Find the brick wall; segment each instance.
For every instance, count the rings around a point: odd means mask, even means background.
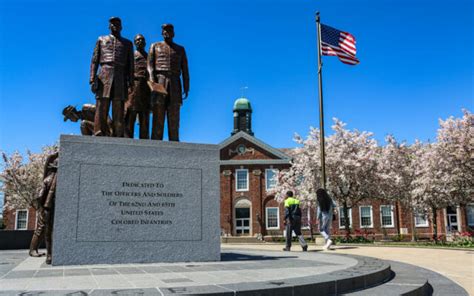
[[[5,230],[15,230],[16,216],[17,211],[15,210],[5,210],[3,214],[4,218],[5,228]],[[29,207],[28,212],[27,230],[34,230],[36,226],[36,212],[34,208],[30,208]]]
[[[283,218],[283,206],[278,204],[272,196],[268,195],[266,190],[265,169],[270,169],[270,165],[248,165],[244,166],[221,166],[220,174],[221,214],[221,228],[224,234],[235,235],[234,222],[235,215],[234,208],[235,203],[240,199],[246,199],[250,201],[251,205],[251,224],[250,235],[262,234],[266,235],[265,218],[265,207],[272,206],[270,207],[279,206],[281,219]],[[236,191],[235,169],[248,169],[249,179],[249,191]],[[290,165],[273,165],[272,168],[280,170],[287,169]]]

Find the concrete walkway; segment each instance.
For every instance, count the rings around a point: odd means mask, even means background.
[[[258,250],[237,250],[227,249],[222,252],[220,262],[194,262],[168,263],[79,265],[73,266],[49,266],[44,263],[44,257],[38,258],[28,257],[27,250],[7,251],[0,251],[0,296],[23,295],[151,295],[159,296],[172,295],[199,295],[203,294],[222,295],[261,295],[262,291],[267,295],[315,295],[314,290],[327,294],[331,291],[347,292],[384,282],[391,277],[390,265],[382,260],[358,256],[330,255],[319,252],[285,252]],[[421,282],[417,281],[410,289],[423,289],[427,279],[423,278]],[[387,295],[398,295],[396,292]]]
[[[366,256],[412,264],[437,272],[447,277],[462,286],[470,295],[474,296],[474,250],[456,250],[421,248],[393,247],[361,246],[353,246],[348,245],[334,247],[334,250],[326,251],[331,254],[350,254]],[[237,249],[262,250],[281,250],[284,245],[268,243],[268,244],[221,244],[223,250],[228,248]],[[309,251],[320,251],[322,248],[313,244],[309,246]],[[302,249],[296,244],[292,249],[299,252]]]

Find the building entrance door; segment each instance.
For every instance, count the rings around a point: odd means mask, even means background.
[[[458,227],[457,214],[448,214],[448,230],[449,232],[458,231]]]
[[[447,233],[450,233],[455,232],[459,230],[458,225],[458,219],[456,211],[456,209],[457,208],[449,206],[451,207],[447,207],[446,211],[447,213]]]
[[[250,234],[250,208],[236,208],[235,211],[235,218],[236,226],[235,228],[237,237],[238,236],[249,236]]]

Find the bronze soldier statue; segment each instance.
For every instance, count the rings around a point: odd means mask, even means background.
[[[164,41],[152,44],[149,51],[148,62],[148,71],[150,76],[150,80],[163,86],[167,93],[166,95],[161,95],[154,92],[152,96],[152,110],[153,114],[152,125],[152,139],[163,140],[164,121],[166,115],[168,122],[168,137],[170,141],[179,141],[179,131],[180,109],[183,100],[187,98],[189,90],[189,76],[187,59],[184,47],[173,42],[174,34],[174,28],[172,24],[164,24],[162,27],[162,34]],[[182,96],[182,91],[184,91],[184,98]],[[181,74],[182,76],[182,85],[181,82]]]
[[[29,255],[32,257],[40,257],[45,255],[45,253],[39,253],[38,250],[40,243],[42,240],[44,236],[44,210],[43,205],[39,202],[41,190],[40,190],[36,198],[35,202],[37,203],[36,208],[36,227],[34,232],[33,233],[33,237],[31,238]]]
[[[97,109],[94,122],[94,134],[97,136],[103,136],[107,134],[107,120],[110,104],[112,103],[113,137],[124,137],[124,103],[128,94],[127,86],[133,89],[133,73],[134,69],[133,48],[131,41],[122,37],[121,34],[122,27],[120,18],[116,17],[112,17],[109,21],[109,27],[111,34],[106,36],[100,36],[96,43],[91,63],[90,76],[91,91],[96,94],[97,104]],[[98,71],[100,65],[100,70]]]
[[[94,122],[96,110],[96,106],[93,104],[85,104],[82,106],[82,110],[77,110],[74,106],[70,105],[64,108],[62,113],[64,116],[64,121],[70,120],[74,122],[81,120],[80,129],[82,135],[90,135],[88,136],[94,135]],[[106,136],[111,136],[113,131],[113,126],[111,118],[107,115],[107,125]]]
[[[149,86],[147,84],[148,79],[147,64],[147,59],[148,55],[145,50],[146,42],[144,36],[140,34],[137,34],[134,39],[136,50],[134,53],[134,85],[133,89],[129,91],[128,99],[125,105],[125,137],[134,138],[134,132],[135,122],[138,114],[139,122],[139,139],[149,139],[149,126],[150,104],[150,96],[151,94]]]
[[[43,183],[37,198],[38,208],[38,217],[37,226],[34,233],[30,247],[30,255],[33,256],[42,255],[37,252],[39,241],[44,232],[47,251],[46,263],[51,265],[52,255],[52,237],[54,218],[54,205],[56,189],[57,172],[58,162],[58,151],[49,156],[48,157],[45,164],[43,178]]]

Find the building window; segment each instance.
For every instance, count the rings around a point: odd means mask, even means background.
[[[277,183],[278,174],[278,170],[274,169],[266,169],[265,172],[266,185],[266,189],[267,191],[275,187],[276,187]]]
[[[468,227],[469,226],[473,227],[474,225],[474,204],[471,204],[466,207],[467,217],[468,223]]]
[[[360,206],[359,210],[360,216],[360,227],[363,228],[369,228],[373,227],[372,210],[372,206]]]
[[[381,226],[384,227],[394,227],[393,210],[393,206],[389,205],[383,205],[380,207],[381,219]]]
[[[279,223],[279,208],[277,207],[267,207],[266,210],[266,229],[278,229],[280,228]]]
[[[236,172],[236,191],[248,191],[248,184],[249,182],[248,177],[249,179],[248,170],[246,169],[237,169]]]
[[[345,227],[345,215],[344,217],[343,207],[339,207],[339,228],[341,229]],[[349,227],[353,228],[352,227],[352,209],[348,209],[348,211]]]
[[[474,225],[474,204],[470,204],[466,206],[467,224],[468,226],[473,227]]]
[[[27,230],[28,215],[28,211],[26,210],[17,210],[16,212],[16,216],[15,229],[18,230]]]
[[[428,219],[427,214],[423,213],[415,213],[415,226],[418,227],[428,227]]]

